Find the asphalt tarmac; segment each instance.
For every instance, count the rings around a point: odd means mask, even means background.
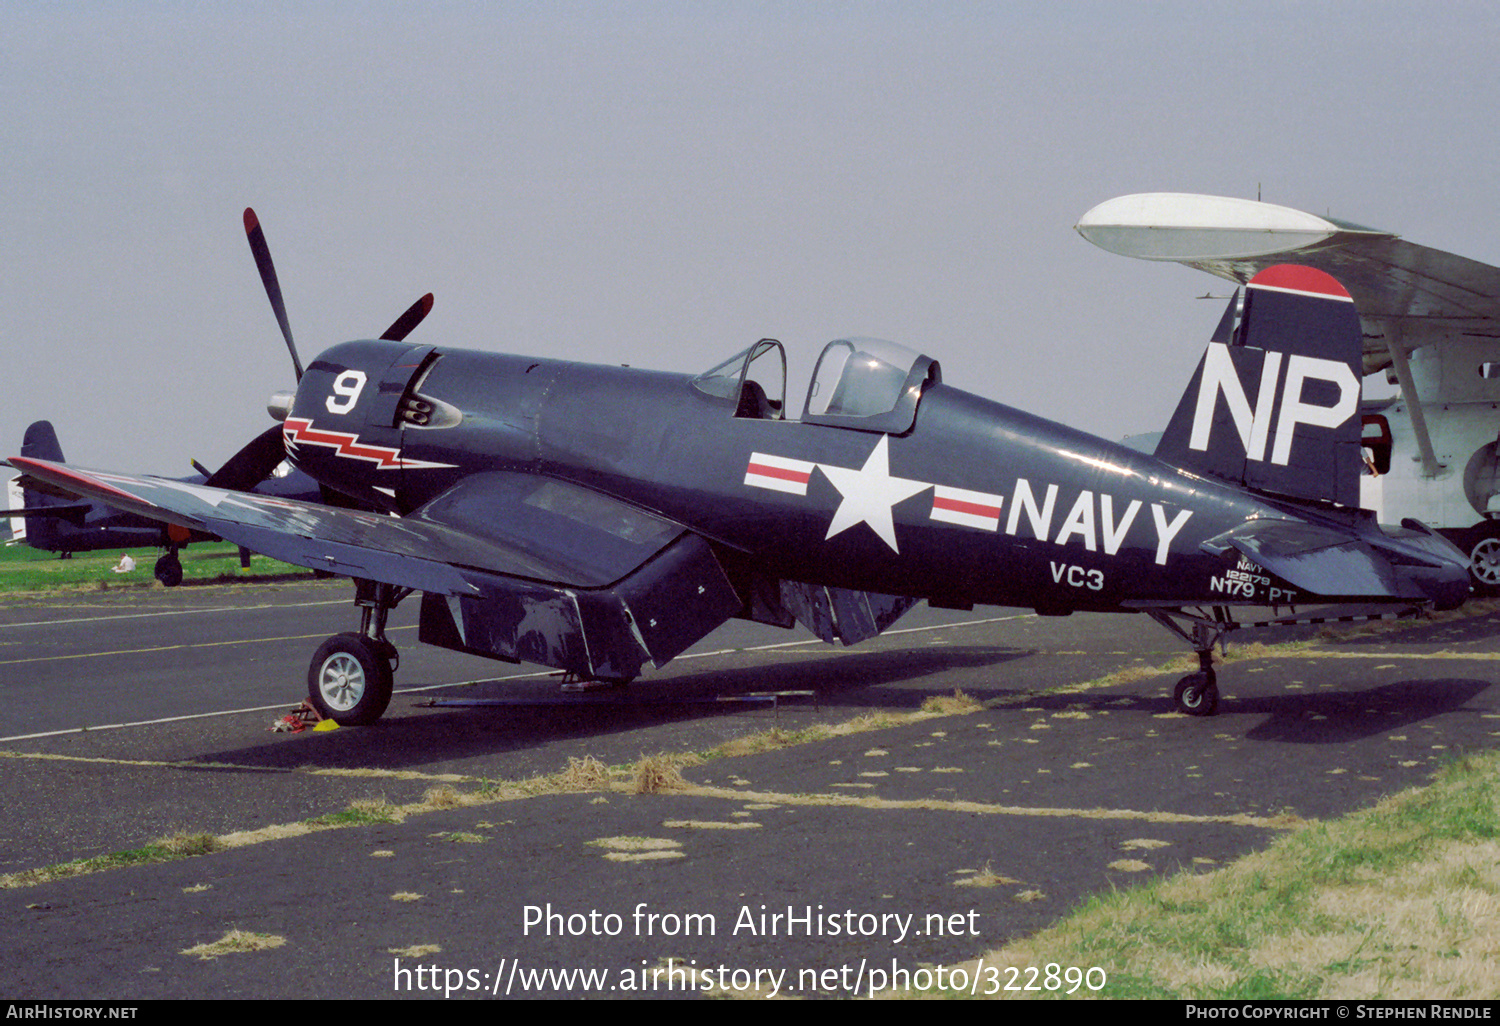
[[[1314,647],[1272,650],[1222,666],[1220,715],[1197,720],[1173,712],[1170,686],[1189,666],[1156,673],[1183,647],[1142,617],[1083,615],[1051,620],[1015,610],[913,611],[884,636],[852,649],[829,648],[803,634],[737,623],[624,690],[564,695],[555,676],[417,646],[412,607],[395,611],[391,633],[403,656],[391,710],[376,726],[282,735],[268,727],[303,696],[307,660],[320,639],[354,624],[346,583],[301,582],[101,593],[0,606],[0,765],[7,801],[0,823],[5,993],[17,999],[288,998],[664,997],[716,992],[787,996],[848,995],[916,983],[1056,921],[1093,893],[1181,871],[1208,871],[1264,846],[1293,824],[1352,811],[1428,778],[1442,761],[1500,738],[1500,615],[1479,607],[1463,618],[1341,634],[1302,628]],[[624,767],[654,753],[704,752],[776,729],[784,735],[872,716],[885,726],[687,766],[687,791],[639,794],[622,789],[565,790],[555,777],[577,759]],[[23,885],[21,871],[131,850],[180,832],[226,837],[234,846],[206,855]],[[310,831],[307,821],[375,802],[394,820]],[[980,711],[913,718],[926,700],[959,692],[986,703]],[[263,938],[257,950],[202,951],[234,930]],[[483,792],[487,801],[453,805],[453,796]],[[1108,997],[1108,965],[1090,977]]]

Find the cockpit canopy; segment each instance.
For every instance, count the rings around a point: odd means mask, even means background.
[[[824,348],[814,372],[802,417],[803,421],[899,435],[913,428],[917,406],[926,383],[940,383],[940,366],[935,360],[893,342],[868,337],[833,341]]]
[[[778,340],[762,339],[750,347],[737,353],[694,378],[692,382],[695,388],[707,395],[728,400],[735,405],[734,417],[758,419],[781,420],[785,415],[786,364],[784,348]]]
[[[802,418],[804,422],[901,435],[913,427],[918,403],[925,385],[941,381],[938,362],[894,342],[867,338],[831,341],[824,349],[813,374]],[[734,417],[779,420],[785,416],[785,353],[779,341],[763,339],[693,379],[693,386],[704,394],[734,405]]]

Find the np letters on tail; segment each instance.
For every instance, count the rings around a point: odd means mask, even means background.
[[[1262,271],[1248,283],[1240,326],[1233,326],[1237,297],[1229,305],[1155,453],[1175,465],[1283,496],[1357,506],[1359,499],[1358,466],[1361,340],[1358,316],[1349,295],[1335,279],[1319,270],[1293,265],[1278,265]]]

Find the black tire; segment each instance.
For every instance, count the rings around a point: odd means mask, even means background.
[[[156,562],[154,568],[154,577],[166,587],[177,587],[183,579],[183,569],[179,559],[174,554],[168,554],[160,557]]]
[[[1211,716],[1216,714],[1219,696],[1215,676],[1211,673],[1198,672],[1184,677],[1178,682],[1174,690],[1174,701],[1179,712],[1192,716]]]
[[[1467,544],[1463,546],[1469,554],[1471,582],[1476,595],[1493,595],[1500,592],[1500,522],[1491,521],[1476,526],[1469,532]]]
[[[386,638],[368,639],[370,643],[385,659],[392,675],[400,667],[400,654],[396,646]]]
[[[308,674],[309,699],[321,715],[343,725],[366,725],[376,722],[386,710],[392,695],[393,679],[390,663],[374,642],[360,634],[346,633],[331,637],[321,644],[310,662]]]

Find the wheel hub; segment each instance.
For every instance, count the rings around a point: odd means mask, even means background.
[[[1500,538],[1488,538],[1475,545],[1471,553],[1471,571],[1476,579],[1488,585],[1500,584]]]
[[[349,711],[357,705],[365,690],[365,675],[359,661],[348,653],[334,653],[325,660],[320,671],[319,688],[325,702],[332,708],[339,711]]]

